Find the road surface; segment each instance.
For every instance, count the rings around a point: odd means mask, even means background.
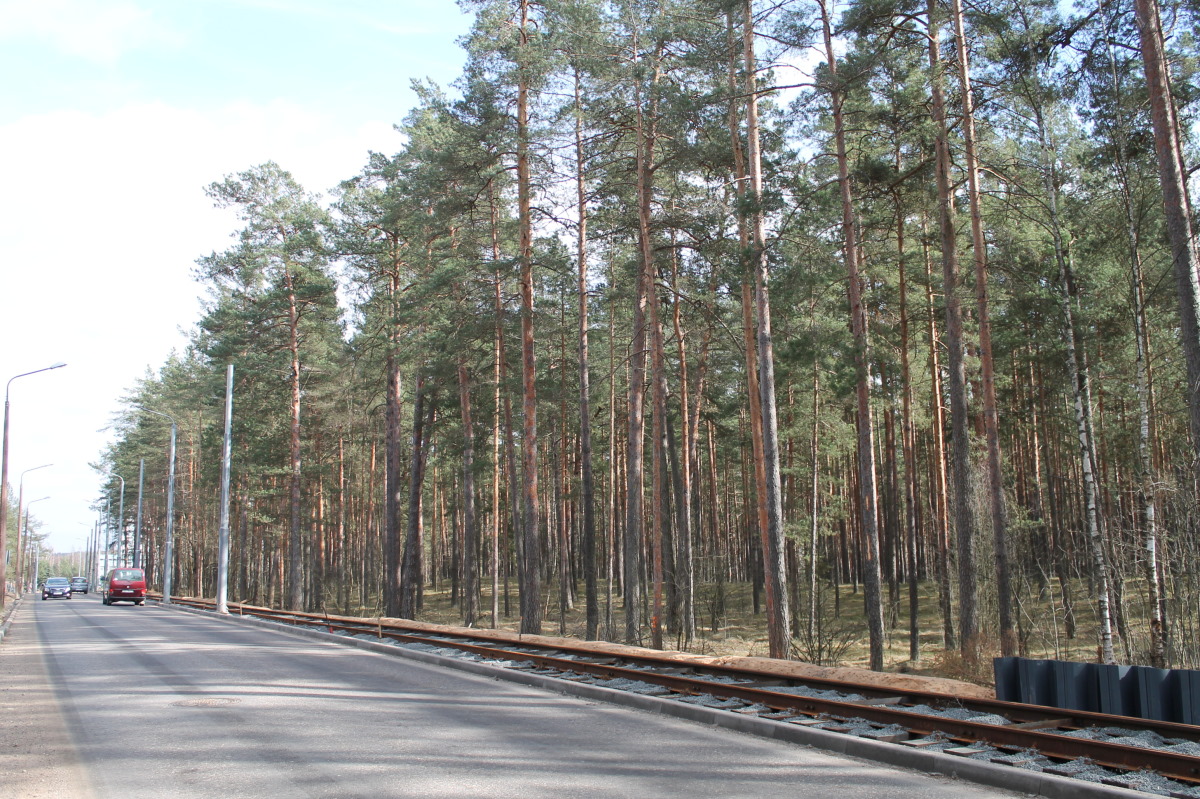
[[[578,699],[405,660],[153,605],[106,607],[91,593],[68,601],[27,598],[0,649],[0,798],[25,799],[59,796],[71,799],[191,799],[451,797],[768,797],[981,799],[1016,795],[944,778],[903,771],[647,713]]]

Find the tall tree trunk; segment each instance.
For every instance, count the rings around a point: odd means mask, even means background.
[[[618,541],[624,540],[618,516],[618,449],[616,413],[617,398],[616,379],[615,314],[610,302],[608,317],[608,344],[609,354],[608,385],[608,432],[609,454],[607,511],[608,527],[608,546],[606,591],[604,614],[604,640],[614,640],[615,634],[612,615],[614,588],[618,572]],[[609,262],[609,281],[611,286],[615,276],[615,258]]]
[[[570,541],[564,485],[567,481],[566,466],[568,439],[566,425],[566,395],[565,386],[561,386],[562,405],[558,418],[558,463],[551,463],[553,490],[553,506],[558,555],[558,573],[557,577],[559,598],[559,635],[567,635],[567,613],[571,606],[570,549]],[[553,446],[553,434],[551,440]]]
[[[814,351],[813,366],[812,415],[810,439],[811,497],[809,528],[810,535],[808,559],[808,586],[807,641],[812,642],[816,641],[818,607],[818,547],[820,512],[819,432],[820,388],[820,371],[818,357]],[[815,320],[816,296],[814,291],[810,309],[810,319]]]
[[[1138,409],[1138,464],[1137,501],[1144,553],[1143,572],[1146,578],[1150,621],[1150,665],[1159,668],[1167,667],[1168,639],[1158,554],[1157,510],[1153,453],[1154,449],[1149,364],[1149,335],[1144,296],[1142,262],[1140,257],[1139,234],[1135,216],[1126,151],[1127,144],[1123,126],[1114,124],[1118,139],[1115,143],[1114,173],[1117,180],[1125,214],[1130,260],[1134,331],[1136,347],[1136,362]],[[1108,57],[1114,92],[1120,92],[1120,77],[1109,36]]]
[[[1159,570],[1156,486],[1153,458],[1152,421],[1149,378],[1149,338],[1146,314],[1142,270],[1138,244],[1138,235],[1127,191],[1123,191],[1130,240],[1133,313],[1135,331],[1138,408],[1138,465],[1137,498],[1144,553],[1144,573],[1147,585],[1147,602],[1150,619],[1150,665],[1166,669],[1168,642],[1167,627],[1163,604],[1164,593]]]
[[[1172,97],[1159,9],[1157,0],[1135,0],[1134,6],[1145,71],[1168,236],[1170,243],[1180,311],[1180,335],[1187,371],[1187,397],[1195,469],[1200,469],[1200,255],[1192,228],[1190,200],[1187,185],[1188,174],[1183,159],[1179,125]]]
[[[870,402],[870,346],[867,315],[863,302],[856,232],[842,109],[844,94],[838,78],[836,55],[833,46],[831,17],[825,0],[820,3],[830,85],[829,90],[833,112],[842,212],[842,231],[844,239],[844,256],[847,272],[852,334],[854,338],[856,382],[856,422],[858,457],[857,479],[860,520],[865,546],[862,563],[865,611],[868,626],[870,669],[882,671],[884,637],[877,504],[873,425]]]
[[[638,210],[638,226],[639,264],[629,362],[630,376],[628,412],[627,489],[627,518],[625,548],[624,589],[626,622],[625,639],[628,644],[640,643],[642,616],[641,600],[644,528],[643,516],[644,466],[644,423],[647,307],[654,288],[654,260],[651,224],[653,197],[653,160],[656,143],[653,119],[653,98],[649,99],[651,106],[648,114],[642,86],[639,80],[635,85],[635,187]],[[656,87],[659,75],[655,53],[655,65],[650,88]],[[635,41],[635,50],[641,46]]]
[[[897,192],[896,199],[896,226],[899,290],[899,303],[901,346],[902,417],[901,424],[902,452],[904,463],[904,499],[905,539],[908,551],[908,570],[910,661],[920,661],[919,632],[918,559],[918,466],[916,462],[916,437],[913,419],[913,396],[909,349],[910,344],[905,246],[906,238],[904,209]],[[897,152],[897,167],[901,159]]]
[[[409,477],[409,495],[407,528],[401,568],[400,603],[398,617],[412,619],[416,617],[422,582],[421,558],[423,507],[422,503],[426,432],[426,415],[432,413],[432,402],[426,410],[427,401],[424,376],[418,376],[415,385],[411,462]]]
[[[950,574],[950,555],[948,509],[949,504],[944,433],[945,427],[942,384],[942,372],[939,355],[940,344],[937,336],[932,267],[929,251],[926,220],[922,216],[922,246],[925,265],[927,335],[929,346],[929,365],[932,383],[931,390],[931,416],[933,488],[931,503],[934,507],[936,530],[936,570],[939,589],[939,603],[942,619],[944,648],[951,651],[956,645],[953,611],[952,586]]]
[[[501,387],[508,382],[508,371],[503,322],[505,316],[502,291],[502,280],[498,265],[500,261],[499,225],[499,200],[494,183],[491,190],[492,247],[493,262],[497,264],[494,274],[496,389],[497,402],[502,408],[504,462],[508,485],[508,511],[511,515],[512,544],[515,551],[519,587],[523,581],[524,537],[520,534],[522,514],[521,503],[517,501],[521,494],[517,475],[512,404],[509,392],[503,392],[501,398]],[[509,572],[506,566],[504,585],[504,615],[510,615]],[[498,575],[493,584],[498,587]],[[498,603],[494,601],[494,610],[498,609]],[[498,540],[494,545],[498,554]],[[493,625],[499,625],[494,618]]]
[[[677,343],[680,373],[680,411],[682,428],[681,445],[676,473],[676,524],[679,553],[677,575],[680,592],[681,635],[686,646],[696,636],[695,619],[694,538],[696,528],[692,519],[693,496],[692,482],[694,447],[693,419],[689,410],[689,385],[688,362],[681,312],[679,288],[678,257],[673,259],[672,286],[675,292],[672,304],[673,328]]]
[[[288,318],[290,365],[291,411],[289,459],[290,463],[289,490],[290,500],[290,530],[288,564],[288,607],[292,610],[304,610],[303,561],[303,543],[301,537],[301,373],[299,350],[299,311],[291,271],[285,268],[284,278],[288,301]]]
[[[318,471],[316,478],[316,498],[311,521],[314,531],[308,573],[309,587],[307,594],[310,608],[314,610],[324,608],[324,584],[327,571],[326,559],[328,551],[326,521],[326,497],[324,476]],[[318,431],[315,438],[313,461],[319,464],[325,461],[320,421],[314,425]]]
[[[577,250],[579,319],[578,340],[580,445],[581,473],[580,501],[582,506],[583,536],[583,565],[585,581],[585,637],[590,640],[596,639],[599,622],[599,608],[596,567],[596,536],[594,486],[591,427],[588,324],[587,199],[584,178],[584,158],[580,72],[576,69],[574,82],[576,110],[575,128],[577,209],[578,220]]]
[[[350,576],[347,569],[349,561],[349,534],[347,524],[348,503],[347,494],[347,481],[345,457],[345,435],[339,429],[338,452],[338,489],[336,533],[337,547],[335,562],[335,573],[339,576],[337,589],[339,610],[343,613],[348,613],[349,605]]]
[[[471,412],[470,383],[465,363],[460,359],[458,367],[461,413],[464,437],[463,468],[463,555],[462,560],[464,600],[463,604],[464,626],[471,627],[476,624],[479,610],[479,574],[477,560],[479,542],[476,521],[474,469],[474,432]]]
[[[644,435],[645,372],[646,355],[645,334],[645,310],[647,299],[645,268],[639,268],[636,283],[637,287],[633,311],[633,326],[629,360],[629,384],[627,408],[626,489],[626,517],[624,547],[623,591],[625,618],[625,643],[640,644],[642,622],[641,601],[641,570],[643,541]],[[639,235],[647,241],[643,248],[643,258],[650,251],[648,225],[642,222]],[[642,179],[642,171],[639,163],[639,184]]]
[[[983,230],[974,116],[974,109],[964,17],[961,0],[951,0],[951,4],[957,43],[958,68],[962,92],[963,117],[962,121],[973,249],[977,320],[979,335],[983,411],[986,440],[989,502],[993,532],[1001,654],[1007,657],[1016,655],[1017,642],[1014,629],[1011,582],[1007,541],[1007,517],[1004,493],[1002,458],[999,436],[988,293],[986,241]]]
[[[749,261],[752,250],[751,221],[745,212],[745,199],[748,192],[749,174],[741,139],[737,99],[739,95],[737,80],[739,70],[733,18],[731,14],[729,21],[730,54],[733,59],[729,69],[731,103],[729,123],[734,160],[734,177],[739,203],[738,227],[741,250],[746,260],[743,269],[741,293],[743,333],[747,381],[747,403],[750,417],[752,456],[754,480],[754,531],[756,538],[765,543],[769,528],[766,463],[763,447],[762,424],[762,394],[759,382],[760,373],[755,333],[754,292],[752,281],[752,269],[757,275],[757,265]],[[758,613],[758,569],[753,569],[754,608]]]
[[[757,95],[757,65],[754,53],[754,29],[752,0],[746,0],[744,7],[744,44],[748,156],[751,201],[750,222],[751,244],[750,261],[755,271],[755,300],[757,316],[756,347],[758,362],[767,521],[763,534],[764,577],[766,592],[767,627],[770,657],[787,659],[790,648],[790,612],[787,592],[780,461],[769,287],[769,264],[765,238],[765,222]]]
[[[651,348],[652,418],[651,537],[653,597],[651,619],[652,648],[663,649],[664,543],[669,534],[666,528],[669,523],[666,508],[666,431],[669,421],[666,417],[667,397],[664,357],[664,346],[656,270],[651,270],[644,279],[647,286],[647,322],[650,334]]]
[[[1070,283],[1065,261],[1059,252],[1059,283],[1069,370],[1072,381],[1074,407],[1080,453],[1080,463],[1084,484],[1085,520],[1093,563],[1097,600],[1097,620],[1102,662],[1108,664],[1115,663],[1112,636],[1111,592],[1106,547],[1099,517],[1099,494],[1094,468],[1093,442],[1087,422],[1087,400],[1084,388],[1084,375],[1080,367],[1076,343],[1076,331],[1070,306]]]
[[[491,627],[496,630],[499,626],[500,604],[500,565],[501,553],[500,540],[504,514],[501,508],[501,485],[504,473],[501,464],[502,411],[503,361],[504,356],[503,337],[503,306],[501,288],[501,277],[497,266],[494,275],[494,330],[493,397],[494,401],[492,447],[492,517],[491,558]],[[491,208],[492,258],[494,264],[499,264],[498,210],[494,201]]]
[[[964,355],[964,343],[957,247],[950,176],[950,158],[943,83],[936,0],[928,3],[932,106],[932,113],[935,126],[935,163],[943,269],[952,447],[951,464],[953,515],[957,548],[959,584],[959,645],[964,656],[973,660],[978,642],[977,572],[974,545],[974,516],[971,505],[971,477],[970,440]]]
[[[517,172],[521,306],[523,427],[522,447],[524,515],[521,532],[524,540],[522,572],[520,632],[533,635],[541,631],[541,613],[540,590],[541,583],[540,550],[538,543],[540,525],[538,487],[536,360],[534,330],[534,305],[531,192],[529,157],[528,102],[529,80],[525,50],[528,46],[529,0],[520,0],[520,62],[518,67],[517,120]]]
[[[389,344],[386,358],[385,465],[384,540],[385,552],[384,608],[387,616],[398,617],[400,613],[402,576],[401,571],[403,545],[400,533],[401,504],[401,381],[399,364],[396,356],[399,345],[399,332],[396,320],[396,305],[398,289],[398,275],[393,273],[389,281],[392,316],[389,325]]]

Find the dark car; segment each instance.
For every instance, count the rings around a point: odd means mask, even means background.
[[[142,606],[145,601],[146,584],[144,571],[139,568],[132,568],[124,567],[112,569],[107,574],[102,592],[102,604],[111,605],[119,601],[128,601]]]
[[[42,599],[45,600],[52,597],[71,599],[71,589],[69,580],[64,577],[50,577],[44,582],[42,593]]]
[[[89,589],[89,583],[86,577],[76,576],[70,580],[70,589],[72,593],[82,593],[86,595]]]

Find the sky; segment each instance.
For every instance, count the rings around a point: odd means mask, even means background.
[[[124,395],[184,346],[200,314],[204,288],[192,276],[196,258],[231,246],[237,223],[231,211],[215,209],[203,189],[226,176],[273,159],[311,191],[325,192],[362,169],[369,151],[396,152],[403,142],[393,128],[416,103],[409,81],[428,78],[446,87],[457,78],[466,57],[458,44],[472,20],[451,0],[0,0],[0,122],[0,380],[65,361],[67,366],[9,382],[9,483],[15,499],[22,485],[32,518],[57,552],[81,550],[98,516],[94,505],[104,478],[92,468],[112,438],[107,428]],[[127,475],[127,505],[135,499],[137,474]]]

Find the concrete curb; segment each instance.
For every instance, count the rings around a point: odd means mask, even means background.
[[[430,665],[455,669],[485,677],[544,689],[564,695],[632,708],[764,738],[802,745],[838,754],[930,774],[935,774],[1048,799],[1131,799],[1153,795],[1139,791],[1089,782],[935,752],[924,751],[843,734],[789,724],[686,703],[540,675],[306,628],[291,628],[249,616],[222,616],[209,611],[171,604],[168,608],[251,625],[283,634],[347,645],[390,656],[398,656]]]
[[[8,609],[7,615],[5,616],[2,624],[0,624],[0,642],[1,644],[18,611],[21,607],[24,601],[24,596],[20,596],[14,601]]]

